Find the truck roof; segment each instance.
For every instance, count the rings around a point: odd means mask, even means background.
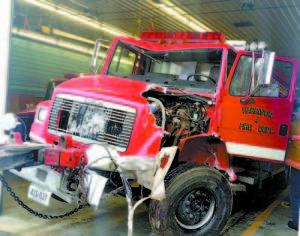
[[[179,41],[160,43],[162,42],[152,42],[140,39],[129,38],[125,37],[116,37],[113,42],[121,41],[126,42],[130,44],[134,44],[136,46],[144,48],[150,50],[164,51],[171,50],[190,49],[201,48],[225,48],[230,49],[237,52],[236,48],[224,42],[214,42],[216,41],[211,42],[207,41],[203,42],[189,42]]]

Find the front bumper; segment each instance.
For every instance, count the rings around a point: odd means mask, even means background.
[[[105,144],[101,145],[92,145],[86,151],[79,150],[85,153],[85,158],[87,161],[84,171],[84,183],[88,199],[88,203],[96,207],[98,206],[107,178],[105,178],[95,172],[91,171],[91,169],[119,172],[123,174],[123,178],[130,179],[147,188],[152,191],[150,197],[157,200],[162,200],[165,196],[164,178],[170,167],[177,151],[177,147],[173,147],[163,148],[154,159],[148,158],[141,156],[120,156],[118,152],[109,145]],[[0,147],[0,161],[5,159],[15,163],[6,165],[5,169],[10,169],[11,172],[20,177],[45,189],[58,196],[69,203],[76,203],[80,201],[79,195],[82,190],[78,187],[74,192],[68,191],[66,187],[66,183],[69,177],[68,174],[72,168],[76,168],[76,166],[52,166],[47,161],[47,156],[40,158],[41,153],[45,154],[44,150],[51,150],[61,153],[56,157],[61,160],[62,153],[70,154],[71,147],[63,147],[44,144],[25,143],[13,144],[8,143]],[[53,162],[53,155],[50,157]],[[55,162],[59,165],[62,162]]]

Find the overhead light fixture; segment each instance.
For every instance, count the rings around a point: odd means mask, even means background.
[[[78,41],[90,44],[95,45],[95,41],[81,37],[81,36],[76,35],[63,31],[56,29],[52,29],[53,34],[58,36],[67,38]],[[109,48],[109,45],[106,45],[102,44],[101,47],[108,48]]]
[[[192,29],[198,32],[203,32],[212,31],[211,29],[191,16],[187,17],[188,13],[187,13],[169,1],[167,0],[158,0],[160,1],[154,0],[146,0],[147,2],[156,7],[160,9],[169,15],[180,21],[191,28]]]
[[[244,0],[241,6],[241,9],[246,9],[253,10],[254,8],[254,0]]]
[[[56,29],[52,29],[52,33],[55,35],[60,36],[62,37],[71,39],[86,43],[95,45],[95,41],[87,39],[83,37],[78,36],[67,32]]]
[[[117,36],[121,36],[137,38],[133,35],[127,32],[107,24],[103,23],[101,23],[90,18],[80,15],[79,16],[80,13],[69,10],[44,0],[22,0],[24,1],[49,11],[54,12],[58,14],[78,22],[80,22],[84,24],[94,28],[108,33]]]
[[[51,28],[47,26],[43,25],[41,28],[41,31],[47,35],[49,35],[51,34],[66,38],[82,42],[90,44],[95,45],[95,41],[76,35],[63,31],[57,29]],[[104,45],[103,43],[102,47],[106,48],[110,47],[108,45]]]
[[[30,31],[25,30],[21,30],[15,27],[12,30],[13,35],[15,35],[26,38],[31,39],[45,43],[50,44],[68,49],[88,54],[93,54],[93,50],[89,48],[83,47],[79,45],[73,44],[70,43],[62,40],[60,40],[50,37],[40,34]]]
[[[93,49],[86,48],[79,45],[69,43],[69,42],[58,40],[54,38],[40,34],[30,31],[18,29],[19,28],[14,27],[12,30],[12,34],[15,35],[26,38],[30,39],[49,44],[53,45],[72,50],[84,53],[93,55],[94,51]],[[121,59],[122,63],[132,65],[132,61],[124,59]],[[105,58],[106,54],[102,52],[98,54],[100,58]]]

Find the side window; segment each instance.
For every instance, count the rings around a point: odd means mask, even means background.
[[[252,57],[243,55],[239,59],[237,67],[235,69],[234,74],[231,81],[229,89],[230,95],[237,96],[246,96],[251,73],[252,63]]]
[[[135,60],[137,55],[126,48],[125,48],[119,45],[116,49],[113,56],[111,63],[109,67],[108,74],[111,75],[128,75],[132,74],[133,69]]]
[[[289,91],[290,83],[293,71],[293,66],[290,62],[275,60],[272,75],[270,81],[268,81],[264,78],[259,76],[259,66],[262,62],[262,58],[257,58],[255,62],[255,69],[254,78],[251,83],[251,88],[250,92],[251,96],[258,97],[274,97],[278,98],[283,97],[288,97]]]

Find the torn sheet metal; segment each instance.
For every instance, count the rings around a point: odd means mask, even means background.
[[[112,148],[108,145],[92,145],[86,152],[88,159],[88,167],[91,167],[103,170],[116,171],[118,167],[121,167],[124,171],[127,177],[131,179],[136,179],[138,183],[144,186],[152,191],[151,198],[158,200],[164,199],[165,195],[164,178],[168,171],[174,158],[177,151],[177,146],[162,148],[158,154],[155,159],[147,158],[140,156],[120,156],[117,151]],[[162,167],[161,164],[164,157],[166,159],[166,163]]]

